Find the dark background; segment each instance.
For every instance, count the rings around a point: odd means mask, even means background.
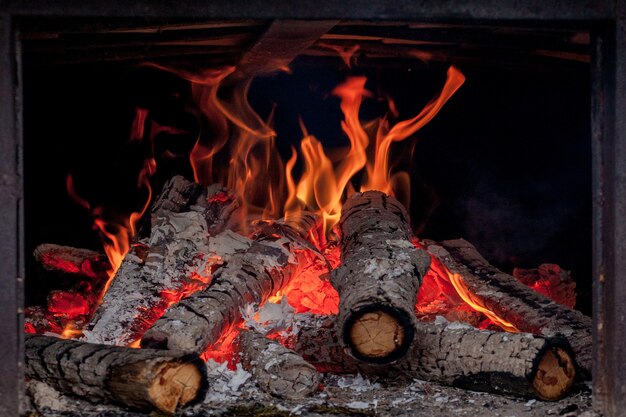
[[[411,216],[420,237],[438,240],[462,237],[474,243],[484,256],[508,273],[514,267],[535,267],[544,262],[557,263],[571,272],[578,285],[580,310],[591,313],[591,190],[590,95],[588,66],[582,65],[562,71],[480,66],[460,67],[467,81],[428,125],[415,135],[413,152],[408,142],[394,150],[410,163],[412,181]],[[190,85],[176,77],[150,69],[110,65],[26,68],[24,77],[25,165],[27,280],[27,304],[38,303],[33,288],[55,285],[40,281],[30,254],[36,245],[46,242],[99,249],[100,241],[88,211],[74,203],[65,193],[66,176],[73,173],[77,192],[94,206],[106,205],[121,213],[136,210],[146,198],[145,190],[136,191],[137,173],[151,149],[149,141],[127,143],[136,106],[150,109],[150,119],[188,133],[156,135],[154,144],[159,170],[152,180],[155,190],[174,173],[192,176],[185,158],[162,158],[164,150],[183,156],[193,145],[201,128],[190,101]],[[339,60],[304,58],[294,61],[293,73],[255,80],[248,99],[263,118],[267,116],[275,104],[275,127],[279,149],[286,157],[290,145],[301,139],[298,117],[302,117],[308,130],[330,148],[348,143],[340,128],[339,99],[329,93],[350,74],[368,76],[367,88],[375,93],[385,93],[394,98],[402,120],[415,115],[443,87],[447,65],[407,62],[381,66],[365,64],[348,71]],[[386,100],[369,99],[363,104],[361,115],[364,120],[385,114]]]

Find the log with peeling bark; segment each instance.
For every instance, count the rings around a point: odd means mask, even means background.
[[[206,373],[206,366],[198,356],[180,353],[155,350],[108,346],[55,338],[47,336],[26,334],[25,339],[25,373],[28,378],[44,382],[61,392],[74,395],[93,402],[113,402],[129,407],[144,410],[155,410],[172,415],[176,409],[202,400],[207,390]]]
[[[417,322],[415,329],[416,336],[406,355],[400,360],[390,365],[366,364],[347,355],[340,342],[340,331],[332,317],[300,315],[296,322],[298,331],[286,344],[322,372],[347,373],[358,373],[396,378],[402,376],[430,381],[475,390],[524,396],[535,396],[544,400],[558,400],[568,393],[575,379],[576,368],[570,346],[565,338],[557,337],[550,338],[524,333],[511,333],[480,330],[461,323],[433,323]]]
[[[369,191],[364,193],[357,193],[348,199],[343,208],[340,222],[341,234],[341,265],[333,271],[331,282],[340,295],[338,324],[342,331],[342,341],[356,358],[369,362],[386,363],[397,359],[405,354],[412,341],[415,321],[414,309],[416,297],[421,281],[430,264],[430,257],[426,252],[415,247],[407,213],[403,206],[396,199],[378,191]]]
[[[209,248],[209,234],[221,232],[237,204],[235,199],[219,186],[204,187],[178,176],[168,182],[152,207],[150,232],[148,237],[137,242],[125,257],[113,280],[84,333],[87,341],[106,344],[127,345],[139,339],[141,335],[162,313],[169,304],[192,292],[205,288],[210,283],[212,271],[221,260],[211,255]]]
[[[242,330],[235,340],[235,344],[240,354],[243,367],[254,375],[256,381],[262,389],[278,397],[295,400],[308,396],[317,390],[321,380],[321,376],[315,368],[294,351],[286,348],[277,341],[268,338],[256,330]]]
[[[451,273],[456,274],[462,278],[459,282],[464,285],[475,303],[489,310],[502,319],[511,324],[519,331],[548,336],[562,335],[568,340],[575,354],[582,376],[587,377],[591,376],[592,340],[592,326],[591,319],[580,312],[566,307],[531,289],[512,276],[504,273],[493,266],[479,254],[475,247],[464,239],[444,241],[440,244],[427,241],[423,242],[429,252],[435,256],[448,268]]]
[[[308,232],[317,226],[316,216],[304,214],[297,219],[291,219],[287,222],[281,221],[259,224],[251,239],[228,230],[210,239],[209,250],[221,258],[224,263],[215,271],[211,286],[184,299],[171,307],[142,337],[141,346],[146,347],[179,350],[190,352],[201,353],[218,341],[222,334],[242,321],[242,309],[249,304],[262,305],[270,297],[286,286],[293,277],[308,270],[317,270],[319,275],[328,270],[328,266],[323,257],[306,239]]]

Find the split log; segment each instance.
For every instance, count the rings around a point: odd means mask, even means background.
[[[240,353],[243,367],[254,375],[256,381],[263,390],[281,398],[296,400],[308,396],[317,390],[322,378],[315,368],[294,351],[286,348],[277,341],[268,338],[256,330],[242,330],[235,340],[236,347]]]
[[[406,355],[394,364],[382,366],[358,361],[346,353],[340,342],[340,332],[333,319],[328,317],[303,315],[297,322],[298,333],[286,344],[323,372],[346,373],[358,373],[395,378],[402,376],[475,390],[523,396],[534,396],[551,401],[563,398],[569,391],[575,379],[576,368],[569,344],[563,337],[548,338],[527,333],[514,333],[483,331],[461,323],[433,323],[417,322],[415,330],[416,336]]]
[[[338,324],[342,331],[342,340],[355,358],[368,362],[387,363],[397,359],[406,353],[413,339],[413,328],[416,321],[414,311],[416,296],[422,279],[430,264],[430,256],[424,251],[416,248],[411,240],[413,236],[410,229],[408,215],[401,203],[379,191],[369,191],[364,193],[355,193],[343,206],[340,224],[341,232],[341,265],[333,271],[331,282],[340,295]]]
[[[299,219],[286,222],[279,221],[257,225],[257,230],[250,239],[228,230],[210,239],[209,250],[223,259],[223,263],[214,274],[211,286],[184,299],[171,307],[144,335],[141,341],[141,346],[201,353],[218,341],[222,334],[242,321],[242,309],[249,304],[262,305],[270,297],[286,286],[293,277],[310,268],[327,271],[328,267],[323,257],[306,239],[308,232],[316,226],[317,221],[313,215],[303,214]]]
[[[210,254],[208,242],[210,233],[219,232],[236,206],[236,200],[218,186],[206,188],[177,176],[166,184],[160,197],[153,205],[149,237],[139,241],[125,257],[113,280],[84,333],[87,341],[106,344],[127,345],[139,339],[143,333],[165,310],[169,305],[188,294],[206,287],[210,283],[212,271],[220,260]]]
[[[157,410],[164,413],[173,414],[177,408],[202,400],[207,390],[206,373],[206,366],[198,356],[173,352],[108,346],[61,339],[53,337],[27,334],[25,338],[25,370],[27,377],[44,382],[63,393],[71,394],[90,401],[102,401],[115,402],[128,407],[144,410]]]
[[[576,356],[576,360],[582,371],[583,376],[587,377],[591,375],[592,350],[592,326],[591,319],[580,312],[561,305],[529,288],[510,275],[504,273],[493,266],[479,254],[475,247],[464,239],[444,241],[440,245],[433,242],[424,242],[429,252],[440,260],[453,274],[458,274],[462,279],[462,283],[470,294],[474,302],[491,311],[500,318],[512,324],[520,331],[551,337],[561,335],[567,338]]]

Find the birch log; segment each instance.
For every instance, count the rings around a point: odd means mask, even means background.
[[[298,332],[287,345],[322,372],[347,373],[358,373],[396,378],[400,375],[475,390],[523,396],[535,396],[544,400],[558,400],[568,393],[575,379],[576,368],[570,346],[564,338],[556,337],[548,338],[527,333],[513,333],[484,331],[459,323],[431,323],[417,322],[415,330],[416,336],[405,357],[393,364],[384,366],[360,362],[346,353],[340,342],[340,331],[331,317],[301,315],[297,323]]]
[[[412,242],[412,235],[406,210],[396,199],[377,191],[370,191],[363,193],[355,193],[343,206],[340,224],[341,234],[341,265],[333,271],[331,282],[340,295],[338,324],[342,331],[342,342],[347,346],[354,357],[367,362],[389,363],[405,354],[412,341],[415,320],[414,308],[418,289],[430,263],[430,256],[424,251],[416,248]]]
[[[510,275],[504,273],[493,266],[479,254],[475,247],[463,239],[445,241],[440,244],[424,241],[428,251],[435,256],[454,274],[458,274],[463,279],[459,282],[466,287],[474,302],[491,311],[501,318],[514,325],[519,331],[532,333],[549,337],[559,335],[567,338],[576,356],[576,360],[582,371],[582,376],[587,377],[591,376],[592,348],[592,326],[591,319],[580,312],[566,307],[529,288]]]
[[[294,400],[304,398],[317,390],[322,378],[315,368],[294,351],[286,348],[277,341],[268,338],[256,330],[242,330],[235,340],[237,348],[240,353],[243,367],[254,375],[256,381],[263,390],[279,397]]]
[[[151,213],[151,226],[149,237],[136,243],[125,257],[89,324],[84,332],[87,341],[106,344],[127,345],[139,339],[148,326],[155,321],[171,302],[176,301],[183,296],[206,287],[210,283],[212,271],[221,260],[210,254],[208,239],[211,232],[219,232],[236,205],[235,199],[217,185],[206,188],[177,176],[166,184],[159,198],[155,201]]]
[[[216,342],[224,332],[240,323],[242,319],[242,309],[249,304],[262,304],[270,297],[286,286],[292,278],[306,270],[318,269],[320,274],[329,268],[322,255],[306,240],[307,233],[317,224],[314,216],[305,214],[300,217],[299,221],[281,222],[273,222],[259,225],[251,239],[228,230],[209,240],[209,251],[221,258],[224,262],[214,274],[211,286],[184,299],[171,307],[144,335],[141,341],[141,346],[201,353]]]
[[[207,389],[206,374],[206,366],[198,356],[174,352],[108,346],[55,338],[47,336],[25,334],[25,372],[27,377],[44,382],[61,392],[94,402],[114,402],[124,406],[146,411],[155,410],[172,415],[177,408],[202,400]]]

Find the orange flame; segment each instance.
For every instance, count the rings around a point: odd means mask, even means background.
[[[145,202],[139,211],[130,213],[128,217],[122,216],[111,220],[105,215],[106,209],[100,205],[91,209],[91,204],[79,195],[74,188],[73,177],[69,174],[66,180],[67,193],[80,205],[89,210],[94,220],[94,228],[100,233],[105,253],[109,261],[110,267],[108,274],[109,278],[104,287],[99,299],[104,296],[130,247],[131,241],[136,232],[136,224],[146,211],[152,198],[152,192],[149,179],[156,171],[156,161],[152,158],[148,158],[138,176],[137,185],[138,189],[146,189],[148,194]],[[130,135],[130,141],[142,140],[144,135],[147,110],[137,107]]]
[[[390,129],[387,120],[383,119],[380,123],[376,138],[376,146],[373,160],[368,160],[367,167],[367,180],[361,187],[361,191],[378,190],[390,194],[395,194],[392,186],[393,182],[389,165],[389,155],[392,142],[401,141],[414,134],[434,118],[444,105],[461,86],[465,80],[464,76],[456,67],[451,66],[448,70],[446,83],[438,96],[426,105],[420,113],[413,118],[398,123]]]
[[[450,283],[452,284],[461,298],[475,310],[483,313],[491,320],[507,332],[520,332],[520,330],[513,324],[501,318],[496,314],[482,305],[480,300],[475,299],[472,293],[468,289],[462,277],[458,274],[447,271]]]
[[[474,310],[484,314],[488,318],[495,324],[499,326],[504,330],[510,332],[519,332],[516,326],[500,317],[494,312],[489,309],[478,299],[470,292],[461,275],[451,271],[437,258],[431,254],[431,262],[429,270],[424,278],[423,285],[438,287],[438,292],[448,299],[452,305],[459,303],[458,297]],[[426,294],[421,287],[417,302],[416,309],[418,312],[429,300],[425,299],[433,294]],[[423,245],[415,239],[414,243],[417,248],[424,249]]]
[[[300,145],[300,150],[303,158],[304,170],[297,184],[293,186],[293,175],[291,171],[296,162],[290,160],[286,167],[289,190],[289,196],[285,208],[286,217],[304,209],[315,212],[323,216],[324,230],[328,233],[339,220],[343,200],[353,192],[352,181],[364,167],[367,175],[360,188],[361,191],[378,190],[394,195],[410,195],[410,178],[407,172],[393,172],[389,164],[391,144],[408,138],[432,120],[464,82],[465,78],[459,70],[452,66],[448,71],[446,82],[438,96],[428,103],[420,113],[411,119],[400,122],[390,128],[387,118],[365,124],[358,117],[363,98],[373,95],[365,89],[366,77],[350,77],[332,92],[342,100],[340,106],[344,116],[341,127],[349,140],[349,145],[344,154],[332,159],[326,155],[320,142],[302,127],[304,135]],[[372,150],[368,133],[378,123],[375,142]],[[391,111],[396,113],[395,104],[391,104]]]

